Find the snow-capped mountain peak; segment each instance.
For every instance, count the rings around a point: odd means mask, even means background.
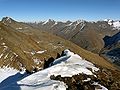
[[[3,23],[11,23],[12,22],[12,18],[8,17],[3,17],[2,22]]]
[[[48,23],[54,23],[56,22],[52,19],[49,19],[45,21],[41,24],[44,25]]]
[[[84,20],[78,20],[76,21],[77,23],[78,24],[86,21]]]
[[[105,19],[104,21],[105,21],[111,26],[115,29],[116,29],[120,30],[120,21],[118,20]]]

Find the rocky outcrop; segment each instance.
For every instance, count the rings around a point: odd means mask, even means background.
[[[101,86],[105,86],[108,90],[119,90],[120,88],[120,77],[118,76],[120,73],[116,71],[106,69],[102,69],[102,68],[97,72],[94,74],[97,76],[89,75],[81,74],[75,75],[71,77],[61,77],[60,75],[56,76],[52,75],[50,78],[53,80],[57,80],[62,81],[68,86],[67,90],[91,90],[100,89],[104,88]],[[95,84],[96,83],[98,84]]]

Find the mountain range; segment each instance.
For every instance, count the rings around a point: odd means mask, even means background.
[[[34,27],[41,29],[59,36],[65,39],[69,40],[73,42],[79,46],[87,50],[91,51],[95,53],[99,53],[102,47],[103,49],[104,45],[104,41],[103,39],[106,35],[111,36],[117,33],[118,32],[119,32],[120,23],[119,21],[115,21],[111,20],[108,19],[108,21],[106,20],[93,22],[89,22],[84,20],[79,20],[72,22],[73,21],[60,22],[49,19],[50,20],[48,20],[44,22],[32,23],[27,23]]]
[[[120,36],[120,22],[107,19],[102,21],[90,22],[83,20],[61,22],[55,21],[50,19],[46,21],[36,22],[38,23],[19,22],[9,17],[4,17],[0,22],[0,73],[5,77],[4,80],[0,77],[0,90],[14,90],[18,89],[27,90],[31,90],[35,89],[46,90],[50,89],[54,90],[82,90],[80,89],[87,90],[96,90],[97,88],[103,90],[108,88],[110,90],[115,90],[120,89],[120,79],[119,75],[120,75],[119,69],[120,57],[120,42],[119,44]],[[12,80],[12,84],[6,84]],[[11,71],[7,76],[6,72]],[[24,71],[24,73],[20,73]],[[31,74],[30,76],[27,74]]]
[[[119,56],[120,56],[119,51],[119,40],[120,36],[118,35],[120,31],[120,21],[118,20],[113,20],[107,19],[99,21],[93,22],[83,20],[79,20],[72,22],[73,21],[60,22],[49,19],[49,20],[43,22],[33,23],[27,23],[30,25],[37,28],[51,33],[55,35],[59,36],[72,42],[76,44],[86,50],[90,51],[94,53],[96,53],[104,57],[105,58],[110,59],[108,60],[114,62],[119,66],[120,64],[117,64],[118,63],[120,59]],[[109,45],[111,42],[112,46],[115,50],[116,52],[116,47],[117,49],[118,47],[117,56],[115,53],[114,55],[108,54],[110,55],[104,54],[104,55],[100,53],[106,52],[101,50],[105,50],[106,46],[108,47],[107,43]],[[112,37],[112,39],[107,38],[107,36],[110,37]],[[117,47],[115,45],[113,46],[113,44],[117,44],[118,42]],[[114,58],[116,58],[118,59],[114,61]],[[117,60],[117,63],[116,62]]]

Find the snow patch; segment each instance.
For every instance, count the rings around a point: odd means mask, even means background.
[[[13,54],[17,57],[19,56],[14,52]]]
[[[46,20],[46,21],[41,24],[44,25],[50,22],[54,22],[54,20],[50,19]]]
[[[87,78],[86,80],[83,80],[83,82],[87,82],[91,80],[91,78]]]
[[[9,17],[7,17],[6,20],[7,21],[11,18]]]
[[[120,21],[115,21],[113,24],[114,27],[119,28],[120,26]]]
[[[5,43],[0,44],[3,45],[5,45]]]
[[[120,30],[120,21],[116,20],[116,21],[109,19],[105,19],[104,21],[108,22],[109,25],[113,27],[113,29],[117,29]]]
[[[57,22],[56,22],[50,27],[53,27],[59,23]]]
[[[42,51],[38,51],[35,53],[41,54],[47,51],[48,50],[44,50]]]
[[[4,68],[0,68],[0,83],[4,80],[10,76],[14,75],[19,72],[18,70],[8,67],[2,67]]]
[[[42,54],[46,52],[48,50],[36,51],[34,50],[30,52],[28,51],[24,51],[24,53],[30,53],[31,55],[35,55],[37,53],[38,54]]]
[[[107,88],[101,85],[96,82],[94,82],[93,85],[97,85],[101,87],[101,89],[94,88],[96,89],[94,90],[109,90]]]
[[[31,55],[35,55],[36,52],[35,51],[30,52],[31,53]],[[29,53],[29,52],[28,52]]]
[[[65,76],[70,77],[77,74],[82,73],[89,75],[93,75],[93,73],[91,73],[99,70],[99,68],[95,67],[92,63],[81,58],[78,54],[74,54],[73,52],[70,52],[67,48],[64,52],[65,56],[61,57],[62,58],[56,59],[53,63],[53,65],[56,65],[57,63],[57,68],[56,66],[54,70],[51,70],[51,73],[53,73],[57,75],[60,75],[64,77]],[[93,70],[91,71],[86,68],[90,68]]]
[[[1,59],[3,55],[3,52],[0,56]]]
[[[83,23],[82,22],[82,27],[81,25],[80,31],[82,31],[82,30],[85,26],[87,24]]]
[[[9,24],[10,23],[12,22],[10,17],[5,17],[3,21],[1,22],[4,23],[6,25],[7,25],[6,22],[6,20]]]
[[[48,23],[49,21],[50,20],[46,20],[42,25],[44,25]]]
[[[6,20],[7,21],[10,23],[11,23],[11,18],[9,17],[7,17]]]
[[[8,46],[3,46],[4,48],[3,52],[4,51],[8,49]]]
[[[74,23],[72,22],[67,25],[65,26],[70,26]]]
[[[16,28],[16,30],[22,30],[24,28],[18,27],[20,28]]]

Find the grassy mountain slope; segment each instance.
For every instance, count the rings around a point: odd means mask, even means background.
[[[80,55],[81,57],[86,59],[97,65],[111,69],[115,69],[113,65],[98,55],[90,52],[83,49],[71,42],[43,31],[39,30],[28,25],[23,23],[22,24],[18,22],[14,21],[10,22],[12,23],[2,21],[1,23],[0,21],[0,39],[1,37],[0,44],[0,66],[8,66],[13,67],[18,69],[25,68],[31,71],[32,70],[35,68],[40,69],[43,67],[44,61],[45,60],[49,59],[51,57],[55,58],[57,57],[57,53],[61,53],[65,48],[69,49],[74,52]],[[19,27],[19,30],[15,28]],[[25,29],[23,28],[28,27]],[[22,29],[22,30],[20,29],[21,27]]]

